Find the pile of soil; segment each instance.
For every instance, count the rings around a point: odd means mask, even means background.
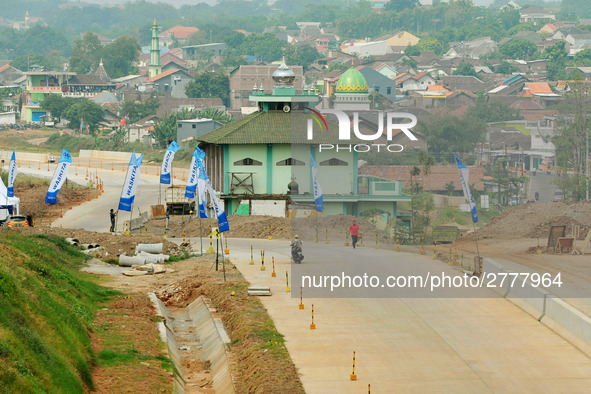
[[[315,218],[296,218],[292,219],[267,216],[240,216],[232,215],[228,217],[230,231],[226,234],[230,238],[256,238],[261,239],[268,238],[270,234],[274,239],[289,239],[297,233],[303,240],[314,240],[316,235],[316,226],[318,222],[319,240],[324,240],[328,234],[329,241],[344,241],[346,233],[355,217],[348,215],[338,215]],[[201,225],[199,218],[193,218],[178,216],[171,216],[169,222],[169,229],[166,234],[170,237],[182,237],[184,231],[187,237],[208,237],[212,227],[217,227],[217,219],[201,219]],[[360,226],[361,234],[366,236],[366,242],[375,242],[375,235],[378,231],[380,243],[388,241],[374,225],[365,219],[357,218],[357,222]],[[165,224],[164,219],[156,219],[146,224],[149,234],[163,235]]]
[[[571,226],[580,226],[579,238],[584,239],[591,228],[591,201],[576,203],[570,202],[536,203],[525,204],[507,209],[500,215],[492,219],[478,231],[479,237],[484,238],[506,239],[523,238],[548,238],[550,227],[556,225],[566,225],[566,235],[571,235]]]
[[[31,184],[27,185],[15,185],[15,196],[20,197],[20,214],[32,217],[35,225],[48,225],[54,220],[58,218],[62,212],[64,213],[72,206],[91,198],[95,198],[98,193],[97,189],[74,189],[64,186],[57,195],[57,204],[47,204],[44,202],[48,187],[47,185],[36,185]]]
[[[177,245],[158,236],[132,235],[134,236],[118,235],[113,235],[109,233],[105,233],[91,232],[79,229],[68,229],[47,227],[37,227],[21,228],[17,230],[3,227],[0,231],[19,231],[25,234],[34,234],[38,233],[47,234],[54,234],[66,238],[73,238],[78,239],[81,244],[97,244],[105,248],[107,253],[106,258],[117,258],[120,254],[130,255],[134,255],[137,244],[142,243],[164,243],[164,253],[174,256],[179,255],[183,252]]]

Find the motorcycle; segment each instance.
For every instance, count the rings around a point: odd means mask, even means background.
[[[290,243],[291,249],[291,253],[292,259],[295,263],[299,264],[303,261],[304,257],[303,253],[302,252],[302,247],[297,245],[294,241]]]
[[[539,192],[535,192],[535,200],[538,201],[539,197]]]

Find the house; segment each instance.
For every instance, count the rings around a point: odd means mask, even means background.
[[[66,86],[62,86],[62,93],[63,97],[82,98],[90,98],[95,96],[104,91],[113,92],[117,84],[105,81],[95,74],[76,74],[67,81]]]
[[[560,27],[551,37],[551,39],[556,40],[565,40],[568,35],[571,34],[581,34],[586,32],[586,30],[584,30],[574,27]]]
[[[376,41],[385,41],[388,47],[403,47],[405,48],[410,45],[413,46],[417,44],[420,40],[420,38],[406,31],[400,31],[393,34],[382,36],[376,39]]]
[[[104,46],[112,43],[116,40],[113,39],[97,33],[91,32],[85,32],[80,34],[81,39],[84,39],[86,35],[91,34],[95,35],[98,39],[102,46]]]
[[[510,166],[515,167],[519,163],[524,163],[526,170],[542,168],[555,160],[555,146],[551,141],[555,133],[554,123],[551,118],[544,122],[514,121],[489,123],[487,126],[486,145],[486,151],[483,151],[483,156],[487,157],[485,161],[491,161],[496,157],[507,157],[510,161]]]
[[[8,86],[9,85],[13,85],[15,81],[22,77],[24,73],[18,69],[7,64],[0,67],[0,85]]]
[[[489,37],[482,37],[468,42],[456,42],[450,43],[450,50],[443,55],[443,59],[451,59],[460,57],[463,58],[480,59],[480,57],[494,51],[498,50],[497,44]]]
[[[193,59],[199,54],[207,53],[215,57],[222,56],[226,48],[226,43],[209,43],[211,44],[194,45],[186,46],[182,47],[183,54],[182,59]]]
[[[220,98],[185,98],[163,97],[159,97],[160,106],[156,110],[156,116],[160,119],[167,117],[174,113],[184,110],[204,110],[208,108],[217,109],[224,112],[226,109]],[[151,97],[151,94],[144,94],[144,98]]]
[[[186,85],[193,80],[193,77],[184,71],[177,69],[171,69],[149,78],[149,83],[151,83],[156,91],[166,92],[170,91],[171,97],[178,98],[187,98],[185,91]]]
[[[411,76],[408,74],[405,75],[401,74],[402,78],[398,78],[394,79],[394,80],[399,87],[401,91],[405,92],[407,91],[426,90],[429,85],[433,85],[437,82],[430,74],[424,72]]]
[[[535,98],[538,103],[545,107],[552,105],[557,104],[562,96],[553,92],[550,86],[547,82],[540,82],[534,83],[528,82],[530,83],[526,83],[521,93],[521,97],[531,97]]]
[[[177,121],[177,132],[176,141],[180,142],[183,141],[195,139],[216,129],[222,126],[222,124],[212,119],[202,118],[196,118],[194,119],[181,120]]]
[[[234,110],[238,110],[242,107],[251,107],[256,105],[248,99],[255,85],[264,91],[271,91],[273,87],[273,83],[272,74],[276,71],[277,67],[273,65],[241,65],[230,72],[229,77],[230,81],[230,108]],[[298,91],[302,91],[304,78],[302,66],[293,66],[289,68],[296,74],[294,82],[294,88]]]
[[[172,51],[168,51],[168,52],[161,56],[160,57],[160,61],[162,72],[167,71],[173,69],[179,69],[187,73],[189,69],[189,64],[188,62],[173,54]]]
[[[182,45],[186,44],[189,40],[190,36],[199,32],[200,30],[195,27],[177,25],[173,27],[166,30],[159,34],[159,38],[162,44],[169,47],[176,41],[178,44]]]
[[[379,94],[391,101],[394,101],[396,98],[396,83],[391,79],[383,75],[377,71],[370,67],[366,67],[362,66],[359,70],[365,78],[368,87],[370,91],[374,91]]]
[[[451,91],[458,90],[466,91],[474,93],[477,93],[485,90],[485,83],[479,79],[473,76],[467,76],[451,75],[449,76],[445,76],[441,78],[442,83],[445,88]]]
[[[67,88],[67,81],[77,74],[70,72],[46,71],[34,71],[32,72],[25,72],[26,83],[22,101],[21,116],[21,120],[28,122],[41,122],[49,115],[45,110],[41,109],[41,104],[47,96],[53,94],[63,96],[62,90]]]
[[[591,48],[591,32],[586,32],[582,33],[572,33],[568,34],[565,40],[570,46],[569,51],[569,56],[574,56],[578,52],[586,48]]]
[[[558,29],[558,28],[555,24],[551,23],[548,23],[538,30],[538,33],[541,34],[554,34]]]
[[[520,22],[522,23],[526,22],[530,22],[536,25],[543,23],[546,23],[551,20],[555,20],[556,18],[554,14],[538,7],[529,7],[519,11],[520,17]]]
[[[214,188],[220,191],[228,213],[232,214],[238,211],[254,214],[262,212],[278,216],[302,216],[314,210],[314,198],[311,169],[311,155],[318,166],[317,177],[323,191],[324,209],[323,215],[349,214],[356,215],[379,210],[394,217],[398,216],[398,203],[410,201],[410,196],[402,194],[402,184],[397,181],[389,181],[360,173],[358,167],[358,153],[353,149],[326,149],[329,144],[338,144],[339,128],[331,118],[327,118],[327,127],[317,128],[310,115],[303,109],[314,107],[320,97],[311,92],[297,94],[293,84],[296,74],[283,63],[273,76],[274,85],[271,94],[253,90],[249,98],[256,103],[258,111],[198,138],[200,147],[206,152],[206,168]],[[361,78],[359,70],[352,69],[350,76],[357,80]],[[353,144],[363,143],[354,135],[349,142]],[[324,144],[325,149],[320,149],[320,144]],[[313,133],[311,141],[308,134]],[[344,82],[340,86],[350,85]]]
[[[468,107],[474,105],[477,99],[476,94],[463,90],[459,90],[449,91],[441,85],[429,85],[426,91],[417,91],[413,93],[415,100],[416,106],[422,108],[437,108],[444,107],[452,109],[457,109],[463,107]]]
[[[391,79],[395,78],[397,74],[396,69],[395,67],[390,66],[385,63],[379,63],[373,67],[374,70],[388,78]]]
[[[379,56],[387,54],[391,51],[386,41],[370,41],[372,42],[360,43],[347,47],[347,52],[350,54],[355,55],[361,58],[365,57],[374,56]]]
[[[155,115],[150,115],[143,118],[125,127],[125,133],[124,142],[128,143],[132,143],[138,141],[150,146],[152,146],[156,141],[152,136],[152,132],[156,123],[157,123],[158,119]]]

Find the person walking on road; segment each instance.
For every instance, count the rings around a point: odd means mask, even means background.
[[[118,213],[118,209],[115,213],[113,209],[110,209],[110,218],[111,224],[110,231],[111,233],[115,232],[115,223],[116,217]]]
[[[356,219],[354,219],[352,224],[349,229],[351,236],[352,240],[352,244],[353,248],[356,248],[360,226],[357,224]]]

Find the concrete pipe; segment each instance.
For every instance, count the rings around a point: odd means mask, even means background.
[[[155,254],[159,254],[163,253],[163,243],[159,243],[155,244],[138,244],[136,247],[136,251],[135,249],[136,254],[142,251],[149,253]]]
[[[139,265],[144,265],[146,262],[145,258],[138,256],[132,256],[120,255],[119,258],[119,266],[132,267],[130,266]]]

